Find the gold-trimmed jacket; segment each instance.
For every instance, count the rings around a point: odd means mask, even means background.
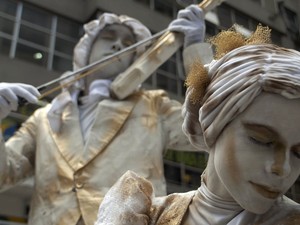
[[[97,210],[104,195],[120,176],[129,169],[150,180],[153,184],[158,195],[165,195],[166,189],[163,167],[163,153],[168,148],[187,150],[191,148],[188,140],[182,131],[181,105],[178,101],[171,100],[163,90],[140,92],[123,101],[108,99],[101,101],[98,106],[95,122],[92,127],[87,142],[83,143],[79,119],[79,111],[73,103],[67,105],[62,115],[62,128],[59,134],[52,132],[47,116],[51,105],[38,109],[6,143],[1,142],[0,151],[0,186],[4,189],[14,185],[28,177],[34,176],[35,180],[34,190],[29,218],[29,224],[34,225],[67,225],[77,224],[78,218],[82,217],[86,225],[93,225],[96,219]]]

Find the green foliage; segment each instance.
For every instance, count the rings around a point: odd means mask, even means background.
[[[185,164],[185,165],[194,167],[198,168],[203,169],[206,167],[207,161],[207,153],[203,152],[192,152],[182,151],[168,150],[165,155],[164,158],[167,160]]]

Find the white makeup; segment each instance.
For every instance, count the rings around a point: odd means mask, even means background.
[[[102,30],[100,32],[92,47],[90,54],[89,60],[89,64],[109,56],[135,43],[136,39],[133,33],[130,28],[120,24],[111,24],[113,25],[108,25]],[[134,53],[125,53],[125,54],[111,61],[101,68],[98,73],[92,76],[89,76],[89,79],[112,79],[116,77],[120,73],[127,69],[129,65],[133,62]]]
[[[287,99],[277,94],[263,93],[256,98],[250,106],[228,125],[226,127],[216,142],[215,149],[211,151],[212,162],[209,166],[211,169],[213,163],[216,173],[209,173],[207,185],[210,191],[217,195],[226,199],[233,199],[245,209],[254,213],[261,214],[267,211],[278,197],[284,194],[292,185],[296,180],[300,173],[300,103],[300,99],[293,100]]]

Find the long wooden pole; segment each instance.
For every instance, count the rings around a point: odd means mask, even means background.
[[[143,54],[123,73],[118,76],[112,83],[111,90],[115,96],[119,99],[123,99],[125,98],[138,88],[140,84],[144,82],[155,70],[167,60],[182,46],[183,40],[183,35],[180,33],[167,31],[165,34],[160,37],[156,43],[155,43]],[[203,0],[198,6],[206,13],[214,8],[223,2],[225,0]]]

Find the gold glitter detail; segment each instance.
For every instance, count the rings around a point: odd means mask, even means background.
[[[265,44],[270,44],[272,43],[271,38],[271,29],[269,27],[265,27],[260,24],[257,27],[256,31],[246,40],[246,45]]]
[[[234,25],[230,29],[222,31],[219,34],[207,40],[215,47],[215,54],[214,58],[219,59],[229,52],[233,50],[242,46],[248,45],[261,44],[266,44],[271,43],[271,30],[269,27],[265,27],[259,24],[254,32],[248,38],[237,32]],[[196,60],[191,67],[185,83],[186,86],[192,90],[189,96],[190,101],[194,104],[200,103],[205,94],[206,89],[210,81],[208,74],[202,63],[198,60]]]
[[[199,61],[195,61],[192,66],[185,82],[186,86],[191,88],[190,99],[193,104],[200,103],[205,93],[207,87],[209,83],[209,79],[207,70],[205,69],[203,64]]]
[[[215,59],[219,59],[232,50],[245,45],[256,44],[264,44],[271,43],[271,29],[268,27],[264,27],[260,24],[259,24],[256,29],[249,38],[246,37],[236,31],[235,26],[236,25],[233,26],[229,29],[221,32],[215,36],[207,40],[211,43],[211,44],[215,46]]]
[[[245,39],[243,35],[232,30],[231,29],[233,28],[230,28],[230,30],[220,32],[219,34],[215,36],[210,39],[209,40],[210,43],[215,46],[215,54],[214,58],[217,59],[219,59],[232,50],[242,46],[245,44]]]

